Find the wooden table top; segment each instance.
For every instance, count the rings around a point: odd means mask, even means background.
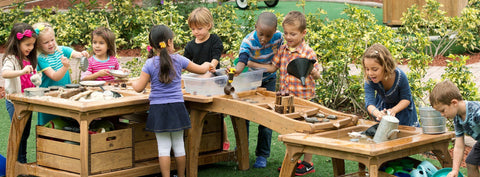
[[[365,124],[363,125],[358,125],[337,130],[313,134],[296,133],[283,135],[279,135],[279,140],[283,142],[329,149],[335,149],[341,151],[353,153],[357,153],[372,156],[378,155],[409,148],[416,147],[427,144],[444,140],[449,140],[455,136],[454,132],[448,132],[441,134],[423,134],[421,128],[406,126],[399,126],[400,133],[398,138],[380,143],[374,143],[373,141],[361,140],[357,142],[350,141],[351,137],[346,133],[353,132],[363,131],[372,125],[370,124]]]

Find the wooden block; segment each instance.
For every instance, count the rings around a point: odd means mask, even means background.
[[[90,160],[90,166],[91,172],[92,174],[101,172],[105,171],[109,171],[117,169],[125,168],[129,168],[133,166],[132,158],[132,148],[126,148],[124,149],[104,152],[100,153],[92,154]]]
[[[138,142],[135,143],[134,148],[134,158],[135,162],[144,161],[156,158],[158,157],[158,150],[157,143],[156,139],[152,140],[149,140]]]
[[[80,160],[78,159],[70,158],[42,152],[37,152],[37,165],[42,166],[50,167],[62,170],[78,173],[80,173]]]
[[[108,132],[102,133],[92,134],[90,140],[91,149],[90,152],[93,153],[112,150],[117,149],[132,147],[132,129],[119,129],[121,130],[116,130]]]

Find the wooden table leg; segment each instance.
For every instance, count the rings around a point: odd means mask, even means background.
[[[369,172],[369,177],[378,177],[378,171],[379,167],[378,164],[370,164],[369,166],[368,164]]]
[[[295,166],[297,162],[303,154],[304,146],[297,146],[286,144],[286,153],[282,164],[281,169],[279,176],[282,177],[291,177],[295,176]]]
[[[448,167],[452,167],[453,166],[453,162],[449,152],[448,149],[449,142],[447,141],[444,143],[438,143],[441,144],[434,147],[439,148],[431,151],[435,154],[435,155],[442,166],[444,168]]]
[[[88,163],[89,165],[88,153],[89,151],[88,146],[89,148],[88,127],[88,121],[84,120],[83,120],[79,122],[80,128],[80,166],[81,164],[80,175],[82,177],[87,177],[89,172]]]
[[[191,127],[193,127],[188,130],[187,145],[187,149],[186,156],[187,161],[186,170],[187,171],[186,176],[191,177],[196,177],[198,174],[198,162],[200,145],[203,127],[205,118],[208,112],[195,109],[191,109],[190,111]]]
[[[238,169],[241,170],[248,170],[249,168],[249,157],[248,144],[249,146],[248,140],[246,124],[246,120],[237,117],[231,116],[230,115],[236,138],[236,148],[237,146],[236,152],[236,156],[238,160]]]
[[[9,138],[7,148],[6,172],[6,176],[12,176],[12,177],[16,176],[15,164],[17,163],[18,157],[19,147],[23,132],[27,123],[28,120],[29,122],[29,117],[31,116],[32,112],[27,110],[28,105],[16,104],[14,103],[15,108],[15,112],[14,112],[10,129]]]
[[[334,175],[335,177],[337,176],[344,175],[345,173],[345,161],[342,159],[332,158],[332,162]]]

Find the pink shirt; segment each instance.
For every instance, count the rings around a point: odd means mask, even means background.
[[[87,71],[83,72],[82,71],[81,77],[82,79],[86,76],[93,74],[103,69],[116,70],[120,69],[121,68],[116,57],[112,56],[108,56],[110,57],[106,60],[99,60],[94,56],[93,56],[88,59],[89,65]],[[104,76],[96,78],[97,81],[110,81],[115,79],[114,76]]]
[[[33,75],[30,73],[26,74],[20,76],[21,88],[22,94],[24,91],[24,89],[34,87],[36,86],[31,82],[30,77]],[[23,60],[23,66],[25,67],[27,65],[31,65],[29,61]],[[35,74],[36,72],[34,71],[33,73]]]

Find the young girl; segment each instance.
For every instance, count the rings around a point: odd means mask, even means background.
[[[91,33],[92,41],[92,47],[94,55],[88,59],[89,63],[88,68],[86,72],[82,72],[81,80],[89,80],[110,81],[116,79],[110,74],[110,70],[118,70],[120,69],[125,72],[130,72],[127,70],[121,68],[116,57],[115,35],[112,31],[104,27],[100,27],[95,30]]]
[[[37,64],[37,57],[35,43],[37,36],[33,29],[30,25],[23,23],[18,23],[13,26],[7,42],[6,47],[5,54],[2,60],[3,61],[2,76],[5,80],[5,88],[6,94],[22,93],[26,88],[35,87],[33,83],[30,80],[30,76],[35,72],[34,69]],[[27,160],[26,158],[27,140],[30,134],[31,120],[31,115],[25,127],[21,140],[18,156],[18,161],[25,164]],[[6,100],[6,108],[11,121],[15,110],[14,105],[8,100]]]
[[[213,17],[211,13],[208,8],[200,7],[193,10],[190,14],[187,21],[189,26],[192,31],[192,34],[195,38],[186,44],[184,56],[192,61],[197,64],[201,64],[204,62],[211,62],[217,70],[220,68],[219,60],[223,51],[223,44],[219,36],[215,34],[210,34],[210,30],[214,27]],[[227,129],[224,121],[224,126],[223,149],[228,150],[230,145],[227,134]],[[222,117],[224,116],[221,114],[214,114]]]
[[[399,124],[402,125],[412,126],[416,125],[418,120],[415,105],[412,97],[408,79],[403,71],[396,67],[396,63],[389,51],[386,47],[380,44],[374,44],[367,49],[362,59],[362,65],[364,69],[364,76],[366,81],[364,85],[365,95],[365,105],[367,110],[371,116],[375,117],[377,121],[381,120],[382,116],[387,115],[387,112],[399,119]]]
[[[46,23],[35,23],[33,27],[38,36],[38,40],[36,41],[37,49],[39,53],[38,58],[38,64],[37,71],[43,71],[42,80],[40,87],[59,86],[64,86],[71,83],[70,74],[68,70],[70,66],[69,61],[70,58],[79,58],[83,56],[88,57],[88,53],[86,51],[78,52],[69,47],[61,46],[57,46],[55,39],[55,33],[53,28],[50,24]],[[40,113],[38,115],[38,124],[43,125],[52,119],[58,117],[56,116]]]
[[[151,84],[151,92],[149,97],[150,103],[150,107],[146,125],[146,130],[155,132],[158,146],[159,161],[161,172],[163,177],[170,177],[170,152],[173,147],[179,177],[185,177],[185,168],[186,162],[183,135],[184,130],[191,127],[188,113],[184,104],[183,95],[181,89],[181,73],[184,68],[191,72],[201,74],[205,73],[214,66],[208,62],[205,62],[201,65],[197,65],[181,55],[175,54],[173,39],[174,35],[170,28],[164,25],[157,25],[152,28],[149,35],[149,43],[153,48],[149,53],[149,57],[142,69],[139,80],[135,81],[132,86],[135,91],[140,92],[144,90],[149,81]]]

